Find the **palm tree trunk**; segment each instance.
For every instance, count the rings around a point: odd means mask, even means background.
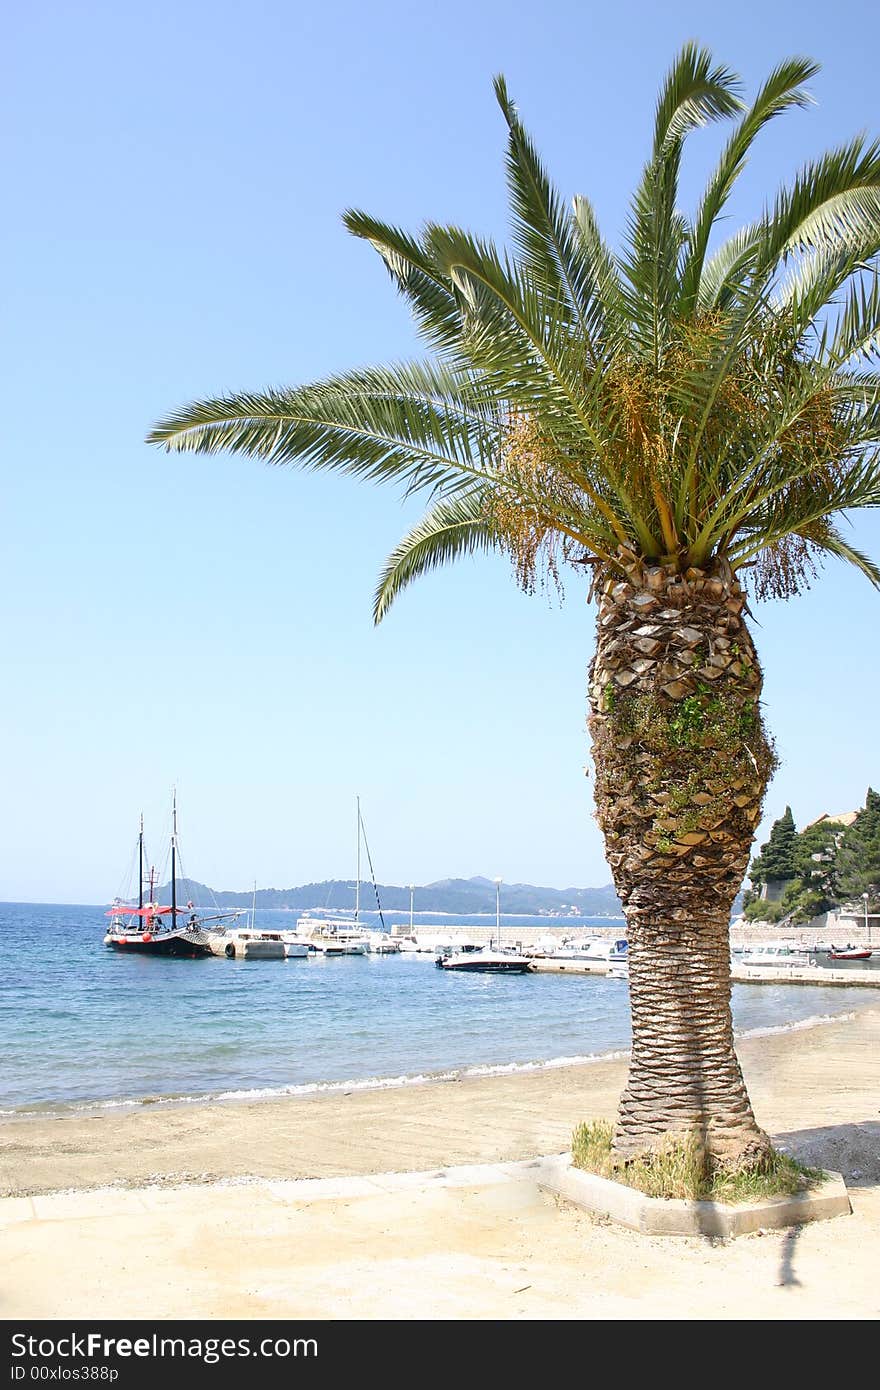
[[[745,599],[729,567],[721,563],[709,572],[633,565],[624,580],[608,580],[600,597],[597,647],[590,674],[590,726],[596,770],[597,818],[605,836],[607,855],[628,924],[633,1042],[629,1077],[620,1105],[613,1151],[624,1162],[657,1148],[670,1136],[698,1135],[709,1162],[731,1168],[754,1165],[770,1147],[754,1118],[734,1049],[730,1004],[729,923],[731,904],[744,876],[766,785],[776,759],[760,718],[761,671],[743,616]]]

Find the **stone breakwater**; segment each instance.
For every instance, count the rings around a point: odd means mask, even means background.
[[[743,924],[737,921],[731,926],[731,942],[733,946],[752,944],[770,939],[813,946],[830,941],[861,941],[865,935],[864,927],[852,918],[833,919],[831,913],[828,920],[818,918],[818,925],[807,925],[780,927],[764,922]],[[596,927],[568,924],[562,919],[549,919],[546,926],[521,926],[508,921],[501,924],[501,941],[506,947],[521,944],[524,949],[537,947],[545,938],[561,941],[563,937],[577,939],[598,938],[615,939],[626,934],[625,922],[619,921]],[[451,923],[440,926],[416,927],[415,935],[421,942],[447,938],[456,944],[498,942],[498,933],[494,925],[479,926]],[[408,929],[392,933],[397,937],[408,937]],[[880,939],[876,946],[880,952]]]
[[[500,938],[503,945],[512,947],[520,944],[524,948],[535,947],[544,939],[560,941],[564,938],[585,939],[599,937],[614,939],[625,935],[625,924],[621,921],[600,927],[588,927],[578,924],[567,924],[559,919],[550,919],[546,926],[522,926],[505,921],[501,927]],[[498,942],[499,934],[494,924],[477,926],[453,923],[426,927],[416,925],[415,936],[420,943],[447,940],[455,944],[476,943],[481,945]],[[408,928],[393,931],[393,938],[404,939],[409,937]]]

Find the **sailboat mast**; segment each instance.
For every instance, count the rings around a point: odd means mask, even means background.
[[[139,893],[138,906],[140,912],[143,908],[143,860],[144,856],[143,835],[143,814],[141,813],[138,845],[139,849]]]
[[[171,887],[172,929],[176,924],[176,857],[177,825],[176,790],[173,794],[172,832],[171,845]]]
[[[357,814],[357,848],[356,852],[357,870],[356,889],[355,922],[359,924],[360,896],[361,862],[361,825],[360,798],[356,796]]]

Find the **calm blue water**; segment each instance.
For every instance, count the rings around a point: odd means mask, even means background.
[[[546,975],[515,977],[449,975],[434,968],[431,957],[357,957],[292,961],[163,960],[115,953],[102,946],[105,923],[102,908],[0,904],[0,949],[4,965],[0,993],[0,1111],[236,1094],[273,1093],[348,1083],[354,1086],[461,1070],[538,1064],[625,1049],[630,1042],[626,981]],[[859,989],[760,985],[734,987],[736,1030],[743,1032],[847,1012],[868,1002]],[[293,924],[292,914],[257,912],[257,925]],[[516,924],[508,923],[504,934],[514,939]]]

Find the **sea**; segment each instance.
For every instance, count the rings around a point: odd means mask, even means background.
[[[456,974],[435,969],[430,954],[230,962],[224,958],[164,959],[117,953],[102,945],[106,922],[103,907],[0,903],[0,946],[4,969],[0,989],[0,1115],[44,1115],[212,1100],[231,1101],[421,1084],[429,1081],[551,1067],[623,1053],[631,1041],[626,980],[584,976]],[[819,1025],[864,1007],[869,1001],[858,987],[735,985],[733,992],[734,1023],[739,1036]],[[257,910],[256,927],[291,927],[296,919],[292,913]],[[548,926],[547,918],[502,918],[503,934],[515,938],[516,925]],[[615,925],[607,918],[565,918],[565,929]],[[419,913],[416,928],[442,929],[451,919]],[[454,919],[487,925],[487,918]]]

